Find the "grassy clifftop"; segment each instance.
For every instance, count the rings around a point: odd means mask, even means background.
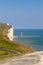
[[[13,42],[5,38],[5,36],[8,32],[8,29],[12,27],[11,25],[7,25],[6,23],[0,23],[0,48],[11,49],[9,50],[14,50],[21,53],[22,54],[27,53],[34,52],[33,48],[29,46],[22,44],[19,42]],[[5,58],[10,57],[16,55],[17,55],[17,54],[10,52],[6,50],[0,50],[0,58]]]

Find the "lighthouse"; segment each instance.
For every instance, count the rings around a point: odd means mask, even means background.
[[[21,31],[21,37],[23,37],[23,33]]]

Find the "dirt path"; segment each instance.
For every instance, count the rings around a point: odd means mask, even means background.
[[[0,65],[43,65],[43,51],[40,51],[36,52],[28,54],[22,56],[17,58],[13,58],[1,64]]]

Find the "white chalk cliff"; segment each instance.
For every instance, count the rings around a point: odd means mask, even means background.
[[[9,39],[9,40],[13,41],[13,27],[9,29],[7,35],[7,36]]]

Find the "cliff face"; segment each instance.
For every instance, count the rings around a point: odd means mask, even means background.
[[[9,39],[9,40],[13,41],[13,27],[9,29],[7,35],[7,36]]]
[[[9,40],[13,41],[13,27],[11,25],[4,23],[0,23],[0,34],[2,37],[3,38],[9,39]]]

